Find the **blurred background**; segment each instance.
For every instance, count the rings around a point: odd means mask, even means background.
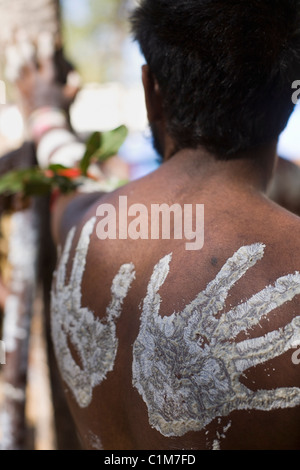
[[[157,167],[156,155],[152,148],[150,132],[148,128],[141,77],[141,67],[144,62],[137,45],[131,38],[128,17],[138,0],[59,0],[60,13],[59,24],[65,55],[76,68],[82,78],[82,88],[71,110],[72,123],[76,131],[86,133],[96,130],[109,130],[124,124],[129,128],[129,136],[120,153],[122,158],[129,162],[133,178],[140,177]],[[0,90],[0,154],[19,146],[24,138],[24,127],[21,115],[15,102],[14,91],[5,78],[5,59],[2,54]],[[14,27],[17,15],[1,15],[11,2],[11,11],[14,4],[24,4],[24,16],[19,21],[29,29],[43,30],[43,26],[53,30],[46,21],[45,5],[55,4],[57,0],[35,0],[24,2],[24,0],[0,1],[0,12],[4,26],[2,45]],[[28,20],[33,23],[28,26]],[[29,12],[31,2],[33,6]],[[7,24],[11,22],[11,27]]]

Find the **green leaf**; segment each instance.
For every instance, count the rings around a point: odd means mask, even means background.
[[[54,172],[55,173],[60,170],[65,170],[69,168],[65,166],[60,164],[52,164],[47,168],[50,170]]]
[[[51,192],[52,186],[51,181],[46,182],[35,179],[36,180],[30,180],[24,183],[24,187],[22,193],[23,191],[24,195],[29,197],[34,196],[42,196],[47,195]]]
[[[123,125],[113,130],[102,133],[102,139],[101,146],[95,153],[93,157],[99,161],[99,162],[103,162],[109,158],[117,154],[121,146],[124,142],[128,134],[128,130],[126,126]]]
[[[80,167],[84,175],[86,175],[89,165],[94,161],[103,162],[113,156],[117,154],[121,146],[124,142],[128,134],[128,130],[126,126],[123,125],[111,131],[101,132],[94,132],[87,142],[87,149],[85,154],[81,162]]]
[[[101,147],[102,137],[100,132],[96,132],[91,135],[86,144],[86,151],[84,156],[80,163],[80,169],[82,170],[83,174],[86,174],[92,158],[96,151]]]
[[[24,179],[29,176],[28,175],[28,170],[16,170],[9,172],[4,175],[0,178],[0,194],[8,195],[12,195],[23,191],[24,187]]]
[[[11,171],[0,177],[0,195],[10,196],[19,193],[23,193],[26,197],[50,194],[54,188],[59,188],[61,192],[66,193],[75,190],[78,186],[78,182],[69,176],[59,174],[59,170],[68,170],[68,168],[62,165],[55,164],[49,166],[48,170],[51,170],[50,175],[45,171],[37,167]],[[112,156],[116,155],[128,134],[127,126],[121,126],[113,130],[104,133],[96,132],[90,137],[86,145],[86,152],[80,164],[80,169],[85,176],[89,166],[92,161],[103,162]]]
[[[56,176],[52,179],[52,189],[54,188],[58,188],[61,192],[65,194],[74,191],[78,186],[78,185],[75,181],[68,178],[68,177],[58,175],[54,175]]]

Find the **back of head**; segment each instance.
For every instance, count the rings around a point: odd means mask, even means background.
[[[300,78],[300,15],[299,0],[141,0],[140,6],[136,9],[132,17],[133,31],[147,62],[160,85],[168,129],[178,149],[189,147],[196,148],[201,145],[221,158],[233,158],[238,154],[275,141],[285,127],[294,107],[292,100],[292,82]]]

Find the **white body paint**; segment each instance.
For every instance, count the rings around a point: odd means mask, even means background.
[[[253,391],[242,384],[240,378],[245,370],[274,358],[292,348],[300,333],[300,315],[284,327],[260,337],[238,342],[234,341],[240,332],[244,332],[256,325],[273,310],[291,300],[300,293],[300,276],[298,272],[278,279],[274,285],[267,287],[243,303],[217,318],[218,314],[223,310],[229,292],[239,279],[264,256],[264,244],[241,247],[225,264],[216,277],[182,312],[166,317],[160,315],[161,298],[158,292],[167,279],[172,255],[166,256],[155,266],[143,304],[139,334],[133,346],[133,383],[147,405],[150,425],[165,436],[181,436],[190,431],[201,431],[216,418],[227,416],[234,410],[269,410],[294,407],[300,404],[300,389],[291,387]],[[116,322],[121,313],[122,305],[135,276],[133,264],[124,264],[112,283],[112,299],[103,320],[96,319],[91,311],[81,306],[81,285],[90,239],[96,221],[94,217],[83,228],[75,254],[70,280],[66,285],[66,266],[69,259],[75,230],[69,234],[57,273],[56,286],[52,296],[52,335],[59,365],[63,378],[70,388],[80,407],[86,407],[91,403],[93,388],[104,380],[108,372],[113,370],[118,344],[116,333]],[[77,364],[72,356],[69,341],[81,360],[81,365]],[[217,439],[213,447],[218,448]]]
[[[76,249],[69,283],[66,285],[66,268],[70,255],[75,229],[69,233],[56,276],[56,285],[52,295],[52,307],[51,324],[52,336],[59,367],[63,378],[70,388],[79,406],[86,407],[91,403],[93,388],[101,383],[106,377],[107,373],[113,370],[118,344],[115,321],[120,317],[123,300],[127,294],[134,276],[133,266],[130,264],[122,266],[119,272],[113,281],[111,290],[112,298],[111,302],[107,309],[105,318],[101,320],[95,318],[93,313],[87,308],[81,306],[81,284],[83,275],[85,271],[86,259],[90,242],[90,238],[97,218],[93,218],[84,226]],[[81,360],[81,365],[77,364],[72,355],[68,342],[69,340]]]
[[[87,437],[87,439],[90,445],[93,450],[104,450],[101,442],[100,438],[92,432],[90,431],[89,430]]]
[[[213,442],[212,446],[212,450],[221,450],[221,445],[220,447],[221,439],[226,439],[226,432],[230,429],[231,425],[231,421],[229,421],[227,425],[223,427],[222,431],[220,434],[217,430],[216,434],[216,438]],[[220,419],[219,417],[218,424],[219,424]]]
[[[148,286],[148,291],[143,306],[140,331],[133,349],[133,384],[137,389],[148,407],[149,421],[152,426],[165,436],[181,436],[190,431],[200,431],[217,417],[228,416],[233,410],[248,410],[252,409],[265,410],[293,407],[300,405],[300,388],[278,388],[274,390],[260,390],[255,393],[238,381],[245,370],[280,355],[291,348],[300,331],[300,316],[296,318],[284,328],[272,332],[261,337],[236,343],[232,341],[240,333],[259,323],[268,313],[292,299],[300,292],[300,273],[283,277],[277,280],[274,286],[269,286],[245,302],[234,308],[217,319],[217,314],[223,309],[229,291],[233,286],[264,254],[264,245],[257,244],[247,247],[243,247],[228,260],[217,276],[197,298],[181,312],[168,317],[161,317],[159,313],[161,299],[158,292],[166,280],[172,255],[165,256],[156,266]]]

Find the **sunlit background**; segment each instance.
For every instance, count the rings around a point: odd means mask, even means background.
[[[136,0],[61,0],[64,48],[67,58],[72,62],[82,78],[82,88],[71,110],[72,123],[76,131],[86,133],[96,130],[108,130],[124,124],[129,128],[129,137],[120,150],[120,156],[130,164],[133,179],[144,175],[157,168],[157,156],[152,147],[144,100],[144,94],[141,79],[141,66],[145,62],[136,43],[132,40],[128,18]],[[0,86],[0,155],[19,146],[24,139],[25,130],[21,114],[5,83],[5,77],[1,77]]]

